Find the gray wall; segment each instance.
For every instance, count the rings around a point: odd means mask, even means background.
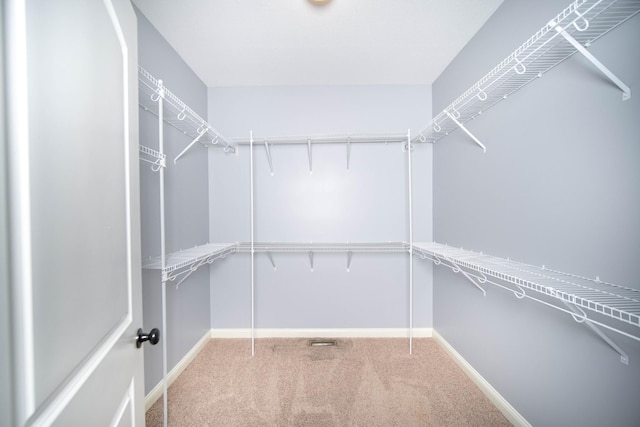
[[[346,171],[346,146],[341,144],[313,146],[313,174],[309,173],[306,146],[275,146],[271,148],[275,175],[270,174],[264,146],[255,147],[255,239],[259,241],[322,242],[395,241],[408,240],[407,199],[408,192],[406,155],[400,144],[356,145],[352,146],[350,171]],[[346,254],[315,254],[315,269],[311,273],[307,254],[274,254],[277,271],[273,270],[266,255],[256,255],[256,328],[402,328],[408,326],[408,256],[404,254],[354,254],[350,272],[346,271]],[[405,132],[426,123],[431,114],[431,90],[429,86],[347,86],[305,87],[209,88],[209,121],[227,136],[248,137],[250,129],[257,136],[310,135],[326,133],[370,132]],[[250,236],[249,148],[242,145],[237,156],[210,148],[210,232],[212,241],[227,242],[248,241]],[[243,253],[218,262],[211,268],[211,323],[213,328],[246,328],[250,326],[250,257]],[[414,150],[414,192],[415,238],[432,240],[431,199],[431,146],[421,145]],[[431,265],[416,262],[414,326],[431,328]]]
[[[620,92],[583,58],[576,55],[467,125],[489,148],[485,155],[459,130],[434,146],[434,229],[436,241],[572,273],[638,288],[640,241],[640,121],[640,61],[636,41],[640,39],[640,15],[591,45],[590,51],[636,91],[630,101],[622,102]],[[486,298],[460,276],[440,268],[434,271],[434,327],[533,425],[636,425],[640,417],[640,344],[615,334],[609,334],[631,357],[630,367],[621,364],[615,352],[586,328],[563,313],[528,300],[518,300],[509,293],[490,286]],[[567,1],[547,0],[538,2],[507,0],[433,85],[433,112],[440,111],[565,7]]]
[[[11,387],[12,382],[10,357],[11,351],[10,339],[9,284],[8,257],[8,222],[7,218],[8,212],[7,187],[6,138],[5,118],[4,61],[4,2],[0,7],[0,60],[1,64],[0,69],[0,425],[6,426],[11,425],[12,416]]]
[[[173,127],[164,124],[164,145],[168,160],[165,177],[166,249],[171,252],[208,242],[208,201],[207,156],[204,147],[196,146],[175,165],[172,160],[191,140]],[[209,299],[209,274],[206,267],[195,273],[177,289],[171,281],[167,286],[167,330],[162,332],[168,343],[168,364],[170,370],[209,329],[210,314]],[[203,117],[207,114],[207,96],[206,87],[138,10],[139,50],[139,64],[157,78],[163,80],[165,86]],[[141,163],[142,258],[160,255],[159,192],[159,173],[152,172],[147,163]],[[161,281],[159,272],[143,270],[143,305],[145,330],[161,326]],[[147,393],[162,379],[162,359],[161,345],[145,347],[145,389]],[[140,109],[140,144],[158,149],[158,121],[156,117]]]

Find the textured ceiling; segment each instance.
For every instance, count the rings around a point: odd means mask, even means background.
[[[500,5],[503,0],[332,0],[322,6],[315,6],[308,0],[132,0],[136,5],[207,86],[341,85],[394,84],[431,84]]]

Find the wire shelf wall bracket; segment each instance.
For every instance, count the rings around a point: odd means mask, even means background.
[[[586,49],[595,41],[640,12],[640,0],[575,0],[513,52],[439,113],[424,127],[415,136],[412,142],[434,143],[460,128],[480,146],[485,148],[463,125],[479,116],[496,104],[506,99],[524,86],[541,77],[547,72],[577,52],[583,55],[618,87],[623,91],[623,100],[629,99],[631,95],[629,87],[599,61]]]
[[[556,31],[597,68],[622,91],[622,100],[625,101],[631,99],[631,90],[628,86],[586,49],[586,47],[581,44],[573,37],[565,31],[565,29],[552,20],[548,23],[557,30]],[[589,21],[580,15],[584,23],[584,26],[579,26],[574,22],[573,24],[577,31],[586,31],[589,25]]]
[[[629,355],[625,352],[610,338],[597,326],[592,323],[587,317],[586,313],[578,307],[563,300],[563,304],[571,310],[575,314],[572,314],[573,319],[578,323],[582,323],[586,325],[608,345],[615,351],[620,355],[620,362],[626,365],[629,365]]]
[[[252,137],[254,145],[264,143],[266,154],[271,175],[274,176],[273,156],[271,148],[275,145],[306,145],[309,169],[309,173],[313,174],[313,146],[320,144],[345,144],[346,150],[346,170],[350,171],[352,144],[357,143],[401,143],[406,144],[406,134],[401,134],[331,134],[307,136],[256,137]],[[251,138],[233,138],[233,142],[238,145],[249,145]]]
[[[583,323],[619,354],[622,363],[628,365],[629,359],[627,354],[599,328],[604,328],[640,342],[640,332],[634,328],[640,328],[640,290],[600,281],[599,278],[592,279],[548,269],[544,266],[538,267],[480,253],[452,247],[434,242],[414,243],[415,254],[436,264],[448,267],[455,272],[466,272],[465,277],[475,284],[489,283],[512,292],[518,299],[527,298],[567,313],[578,323]],[[604,317],[604,322],[588,316],[589,311]],[[634,332],[630,333],[622,329],[616,322],[629,326]],[[516,289],[490,279],[490,277],[511,285],[515,285]],[[539,298],[535,294],[549,298],[556,303],[552,303]],[[566,308],[561,307],[558,303],[562,303]]]

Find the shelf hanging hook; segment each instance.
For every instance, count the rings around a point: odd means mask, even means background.
[[[160,94],[159,91],[155,91],[154,94],[151,95],[150,98],[153,102],[157,102],[160,98]]]
[[[154,162],[152,166],[151,165],[151,170],[154,172],[158,172],[163,166],[160,160],[159,160],[155,162]]]
[[[440,132],[442,130],[440,125],[434,121],[433,126],[433,130],[436,132]]]
[[[572,23],[574,27],[577,31],[582,32],[588,29],[589,27],[589,21],[585,18],[583,14],[581,14],[576,8],[575,13],[579,19],[583,21],[583,25],[582,27],[578,25],[577,20]]]
[[[186,105],[179,114],[178,112],[177,119],[181,121],[185,119],[186,117]]]
[[[587,314],[579,306],[575,305],[572,306],[573,310],[578,312],[580,313],[572,313],[571,315],[574,320],[578,323],[584,323],[587,319]]]
[[[526,71],[526,67],[519,59],[515,58],[516,65],[513,66],[515,72],[520,75],[524,74]]]
[[[453,117],[457,119],[461,117],[461,115],[459,111],[453,106],[451,108],[451,113]]]
[[[422,134],[419,135],[419,140],[424,143],[425,141],[426,143],[427,138]]]
[[[524,289],[521,286],[517,285],[516,286],[520,292],[514,291],[513,291],[515,296],[519,299],[523,299],[526,295],[526,293]]]
[[[487,99],[487,94],[480,88],[478,88],[478,92],[477,97],[479,100],[483,101]]]

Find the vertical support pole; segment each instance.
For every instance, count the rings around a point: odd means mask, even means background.
[[[165,184],[164,180],[165,168],[160,168],[159,172],[160,220],[160,247],[162,283],[161,282],[162,302],[162,332],[164,336],[162,340],[163,391],[163,426],[167,427],[168,417],[168,396],[167,392],[168,386],[167,335],[166,291],[167,281],[167,277],[165,272],[166,266],[166,247],[165,224]],[[162,155],[164,154],[163,119],[163,104],[165,92],[162,80],[158,80],[158,152]]]
[[[250,231],[251,253],[251,353],[253,357],[255,354],[255,311],[254,288],[254,260],[255,256],[254,241],[254,165],[253,156],[254,152],[253,147],[253,135],[251,130],[250,133]]]
[[[413,349],[413,234],[412,211],[412,172],[411,139],[410,128],[407,133],[407,148],[408,170],[408,206],[409,234],[409,353],[411,356]]]

